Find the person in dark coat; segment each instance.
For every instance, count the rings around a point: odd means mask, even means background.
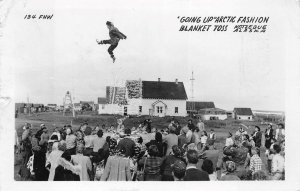
[[[113,60],[114,63],[116,58],[113,53],[114,50],[118,45],[120,39],[124,39],[128,38],[122,33],[114,26],[112,22],[108,21],[107,20],[106,24],[109,30],[109,34],[110,38],[109,40],[104,40],[100,41],[96,40],[98,44],[110,44],[109,49],[108,47],[108,52]]]
[[[274,137],[272,125],[270,124],[268,124],[268,126],[266,130],[265,131],[265,146],[268,150],[269,149],[272,143],[271,142],[273,141],[271,141]]]
[[[156,145],[158,149],[158,155],[156,156],[161,157],[165,156],[164,155],[164,145],[162,141],[162,134],[160,132],[156,132],[155,136],[155,140],[149,140],[151,141],[145,144],[145,145],[147,148],[148,150],[151,145]]]
[[[64,152],[58,162],[59,165],[57,166],[55,170],[54,181],[80,181],[80,175],[79,177],[80,172],[80,168],[78,166],[74,166],[70,161],[71,161],[71,156],[68,152]]]
[[[198,169],[197,168],[196,166],[198,162],[198,152],[195,150],[188,150],[187,153],[188,164],[186,169],[186,173],[184,179],[184,181],[209,181],[209,177],[208,173]]]
[[[119,151],[123,146],[126,150],[125,155],[125,157],[133,157],[134,153],[135,142],[130,138],[129,137],[131,134],[131,129],[127,128],[126,128],[124,132],[126,136],[121,140],[119,142],[117,148]]]
[[[252,137],[253,137],[253,139],[255,143],[255,147],[260,148],[261,146],[262,136],[262,132],[261,134],[260,128],[259,126],[255,126],[255,131]]]

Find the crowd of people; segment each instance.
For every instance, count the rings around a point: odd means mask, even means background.
[[[217,136],[213,129],[207,131],[203,122],[200,118],[196,125],[191,120],[183,127],[174,118],[165,129],[159,130],[152,126],[149,118],[137,128],[128,128],[123,125],[122,120],[118,120],[118,127],[101,125],[103,126],[90,127],[87,122],[81,124],[77,131],[70,124],[60,128],[56,127],[50,134],[45,124],[41,124],[37,132],[33,133],[31,124],[26,123],[19,144],[19,148],[22,158],[22,162],[18,175],[24,180],[49,181],[214,181],[237,180],[284,180],[284,159],[285,137],[284,124],[278,124],[278,129],[273,130],[273,125],[269,124],[265,132],[261,132],[260,127],[256,126],[254,132],[248,132],[242,127],[234,134],[229,132],[222,149],[216,149]],[[267,161],[262,160],[261,154],[266,154]],[[150,141],[144,142],[145,137],[150,137]],[[268,166],[263,169],[264,161]],[[264,137],[264,145],[262,145],[262,137]]]

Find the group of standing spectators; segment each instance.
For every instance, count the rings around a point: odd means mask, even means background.
[[[262,161],[260,157],[262,133],[259,127],[255,126],[255,131],[250,135],[241,127],[234,136],[230,132],[226,139],[223,151],[216,149],[215,142],[217,138],[213,128],[207,133],[203,121],[199,120],[196,125],[190,119],[185,126],[181,127],[178,121],[172,119],[168,127],[160,131],[150,127],[152,121],[146,121],[147,133],[154,137],[145,144],[140,134],[133,133],[134,129],[127,128],[120,122],[116,131],[112,128],[99,127],[91,128],[87,123],[83,123],[77,131],[70,125],[59,128],[55,128],[53,133],[49,134],[47,126],[40,124],[40,128],[34,135],[30,124],[25,125],[21,140],[22,152],[23,159],[19,174],[25,180],[30,177],[38,181],[44,180],[53,181],[203,181],[264,179],[264,174],[262,170]],[[266,154],[268,158],[268,172],[272,179],[284,179],[284,132],[284,127],[281,123],[281,128],[274,133],[271,124],[266,130],[264,135],[265,139]]]

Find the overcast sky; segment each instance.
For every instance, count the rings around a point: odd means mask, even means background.
[[[147,1],[135,0],[127,1],[121,0],[99,1],[72,0],[48,1],[29,0],[16,2],[12,8],[5,24],[3,61],[13,66],[15,77],[14,81],[16,102],[26,102],[28,96],[31,102],[48,104],[53,103],[61,104],[65,93],[69,90],[75,98],[75,102],[93,100],[105,96],[105,85],[123,85],[127,79],[157,80],[158,76],[163,81],[173,81],[177,78],[184,83],[188,96],[191,97],[191,74],[194,70],[194,96],[196,101],[214,101],[217,107],[230,110],[236,107],[250,107],[254,109],[271,110],[284,110],[285,71],[286,31],[286,5],[282,2],[267,0],[251,0],[247,1],[233,0],[223,0],[217,1],[201,0]],[[179,16],[270,16],[267,32],[263,34],[223,32],[179,32],[180,24],[177,18]],[[96,44],[96,39],[109,39],[108,30],[105,24],[107,20],[112,21],[119,30],[128,36],[128,40],[121,40],[115,51],[117,62],[113,63],[107,52],[108,45],[101,46]],[[23,20],[25,14],[54,14],[53,20]]]

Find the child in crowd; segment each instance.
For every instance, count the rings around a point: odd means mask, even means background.
[[[208,138],[207,133],[208,132],[204,131],[202,133],[201,139],[200,137],[201,148],[204,148],[205,144],[206,146],[207,140]]]
[[[232,133],[230,132],[229,131],[228,136],[226,139],[225,146],[226,147],[230,146],[234,144],[234,142],[232,138]]]

